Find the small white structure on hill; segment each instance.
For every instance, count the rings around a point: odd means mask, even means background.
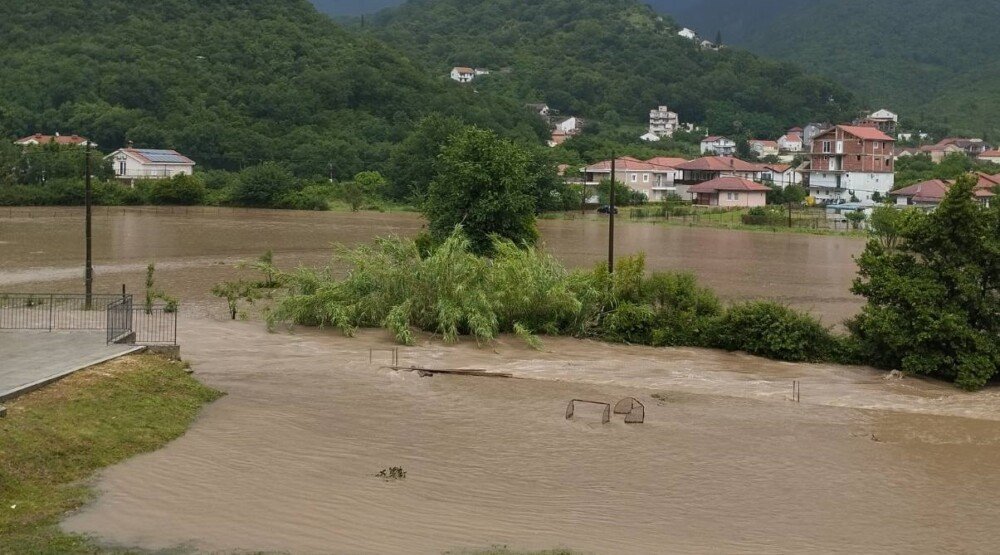
[[[18,139],[14,144],[21,146],[35,146],[52,144],[56,144],[62,146],[85,146],[88,141],[87,138],[76,135],[62,135],[58,132],[53,135],[36,134]],[[96,143],[91,142],[90,147],[97,147]]]
[[[697,40],[697,33],[693,30],[689,28],[682,28],[678,33],[678,35],[684,38],[691,40]]]
[[[133,181],[141,179],[164,179],[171,178],[177,175],[192,175],[195,162],[174,150],[148,149],[138,149],[129,147],[117,150],[104,158],[111,161],[117,179]]]
[[[469,83],[475,78],[476,74],[474,69],[467,67],[454,67],[452,70],[450,75],[451,79],[460,83]]]
[[[710,154],[724,156],[730,156],[734,154],[736,149],[736,142],[723,136],[709,136],[701,141],[701,152],[703,155]]]

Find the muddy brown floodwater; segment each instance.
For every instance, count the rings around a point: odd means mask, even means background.
[[[436,553],[502,544],[521,549],[565,547],[596,553],[994,553],[1000,540],[996,519],[1000,506],[1000,392],[962,393],[944,384],[916,379],[888,380],[870,368],[780,363],[737,354],[694,349],[653,349],[549,337],[538,352],[509,337],[482,348],[469,341],[449,346],[429,336],[400,352],[401,364],[438,368],[484,368],[513,374],[515,379],[439,376],[431,378],[385,369],[389,354],[368,350],[392,347],[386,333],[372,329],[350,340],[329,329],[268,332],[257,322],[228,322],[206,292],[212,283],[232,276],[232,264],[271,248],[282,265],[326,263],[330,241],[356,243],[384,233],[414,234],[422,223],[413,215],[283,213],[203,209],[173,212],[115,208],[96,219],[100,287],[110,291],[123,281],[138,289],[146,261],[157,260],[161,286],[185,301],[179,340],[199,379],[229,394],[209,407],[186,435],[162,449],[106,470],[97,484],[101,495],[91,506],[65,520],[64,527],[118,545],[205,552],[272,551],[295,553]],[[622,226],[618,252],[647,251],[651,268],[691,269],[728,298],[775,297],[811,310],[831,323],[850,315],[859,306],[847,291],[860,241],[841,238],[689,229],[636,224]],[[75,214],[53,210],[0,217],[0,290],[72,290],[81,246]],[[541,228],[551,251],[571,265],[589,265],[603,257],[603,222],[545,221]],[[579,409],[574,420],[564,419],[566,404],[573,397],[613,402],[628,395],[646,404],[646,424],[625,425],[619,416],[601,426],[599,413]],[[374,475],[393,465],[406,469],[406,479],[388,483]],[[792,380],[802,381],[801,403],[789,402]]]

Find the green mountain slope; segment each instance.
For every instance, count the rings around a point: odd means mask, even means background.
[[[936,124],[952,131],[1000,138],[1000,41],[996,41],[996,30],[1000,24],[1000,2],[976,0],[763,0],[752,2],[741,0],[702,1],[694,5],[674,6],[677,19],[712,38],[719,29],[728,40],[766,56],[792,61],[810,70],[835,79],[871,101],[871,107],[889,106],[905,117],[919,124]],[[658,0],[666,10],[678,0]]]
[[[606,123],[643,124],[651,108],[664,103],[679,112],[683,121],[706,124],[712,132],[778,135],[789,126],[815,120],[840,120],[853,113],[858,106],[852,93],[828,80],[809,75],[790,64],[769,62],[741,50],[705,51],[689,40],[676,36],[677,25],[635,0],[414,0],[374,17],[377,35],[443,75],[455,64],[493,69],[493,74],[476,82],[476,88],[526,101],[543,100],[563,112]]]
[[[454,114],[469,122],[495,128],[528,140],[538,141],[545,129],[515,102],[475,94],[443,79],[435,79],[380,42],[340,28],[303,0],[163,0],[155,2],[131,2],[124,0],[39,0],[0,3],[0,132],[4,136],[57,131],[87,135],[108,150],[132,141],[138,146],[178,148],[205,167],[236,168],[263,160],[283,160],[297,173],[325,175],[331,166],[340,177],[378,166],[387,158],[389,147],[400,140],[421,116],[432,113]]]

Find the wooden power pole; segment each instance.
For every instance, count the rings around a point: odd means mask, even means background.
[[[609,202],[609,236],[608,263],[609,273],[614,273],[614,244],[615,222],[616,200],[616,161],[614,151],[612,151],[611,164],[611,176]]]
[[[85,184],[85,270],[85,305],[87,310],[92,309],[93,279],[92,248],[92,198],[91,167],[91,144],[88,139],[85,146],[86,167]]]

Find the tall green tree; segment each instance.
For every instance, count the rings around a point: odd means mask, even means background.
[[[389,184],[387,193],[390,198],[401,201],[418,200],[424,197],[435,174],[434,166],[441,149],[452,136],[463,128],[462,122],[457,118],[438,115],[433,115],[422,119],[410,133],[393,149],[388,162],[387,173]]]
[[[239,205],[253,207],[263,207],[277,205],[283,196],[298,189],[299,185],[289,170],[274,162],[267,162],[245,169],[240,174],[238,184],[233,194],[233,202]]]
[[[430,185],[424,208],[432,237],[440,243],[448,238],[457,226],[462,226],[470,241],[472,250],[480,254],[490,253],[492,248],[491,236],[495,235],[511,240],[517,244],[534,244],[538,237],[535,222],[534,176],[531,170],[531,156],[525,149],[491,131],[470,127],[456,134],[443,148],[436,165],[436,176]]]
[[[931,215],[913,211],[900,218],[881,218],[874,228],[875,234],[858,260],[860,271],[852,290],[868,300],[860,315],[847,324],[859,343],[864,359],[882,367],[945,378],[966,389],[979,389],[996,375],[1000,364],[1000,237],[1000,208],[986,209],[973,199],[972,192],[977,180],[972,176],[962,176],[951,188],[940,206]]]

